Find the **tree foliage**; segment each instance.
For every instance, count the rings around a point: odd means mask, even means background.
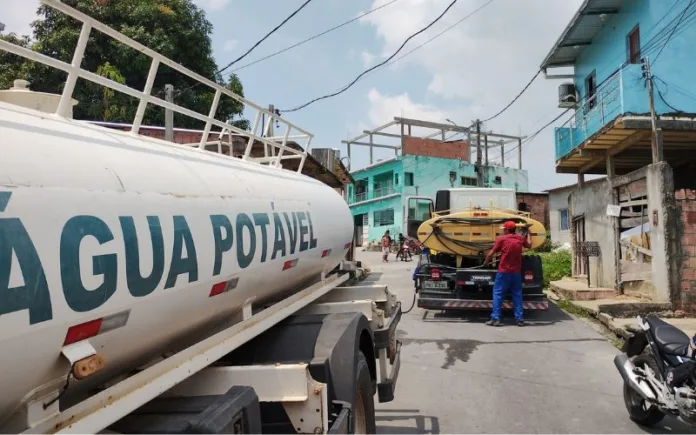
[[[213,57],[211,40],[212,26],[201,9],[190,0],[62,0],[67,4],[199,74],[226,87],[243,97],[243,87],[237,76],[232,73],[226,80],[216,72],[218,68]],[[149,57],[94,29],[92,29],[81,67],[135,89],[144,89],[150,65]],[[32,23],[33,38],[11,34],[0,36],[4,39],[66,62],[70,63],[80,34],[81,24],[68,16],[42,4],[38,9],[39,18]],[[131,122],[137,108],[137,102],[134,98],[84,80],[78,80],[73,97],[80,102],[74,109],[74,117],[80,119],[119,122]],[[10,87],[14,79],[22,78],[31,82],[31,90],[61,94],[66,74],[61,71],[0,51],[0,88]],[[164,99],[164,85],[174,85],[175,103],[207,115],[214,96],[212,89],[188,77],[160,63],[152,94]],[[243,105],[230,97],[222,97],[216,115],[219,120],[231,121],[240,128],[248,129],[248,122],[242,118]],[[164,109],[149,104],[143,124],[164,125]],[[200,128],[203,123],[187,116],[175,114],[176,127]]]

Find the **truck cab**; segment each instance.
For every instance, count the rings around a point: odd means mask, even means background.
[[[417,238],[418,227],[424,222],[432,218],[434,211],[444,216],[450,212],[459,211],[478,207],[482,208],[517,209],[515,191],[511,189],[499,188],[452,188],[437,191],[435,199],[419,196],[412,196],[407,199],[408,211],[404,227],[407,228],[407,232],[410,237]]]

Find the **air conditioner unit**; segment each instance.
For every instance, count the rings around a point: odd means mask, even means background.
[[[577,97],[576,88],[573,83],[564,83],[559,86],[559,101],[558,108],[572,108],[576,106],[577,102]]]

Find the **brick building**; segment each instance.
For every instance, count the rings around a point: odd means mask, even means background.
[[[539,193],[519,192],[516,194],[518,205],[518,209],[521,211],[525,211],[530,212],[532,218],[543,224],[547,231],[547,233],[550,229],[549,198],[548,193]]]

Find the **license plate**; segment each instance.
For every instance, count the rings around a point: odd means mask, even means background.
[[[470,278],[474,281],[490,281],[490,277],[485,275],[474,275]]]
[[[446,281],[429,281],[425,280],[427,281],[423,281],[422,288],[425,289],[448,289],[448,282]]]

